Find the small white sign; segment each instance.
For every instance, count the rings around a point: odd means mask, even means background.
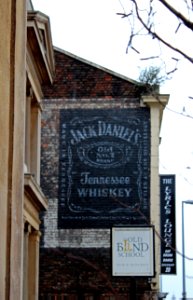
[[[113,276],[154,276],[154,232],[153,227],[117,227],[112,229],[112,272]]]

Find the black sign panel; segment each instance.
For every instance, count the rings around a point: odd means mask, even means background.
[[[60,153],[58,223],[58,228],[109,228],[113,225],[120,224],[144,224],[145,220],[144,216],[149,219],[150,164],[150,114],[148,108],[141,108],[137,109],[115,109],[71,110],[61,110],[60,129]]]
[[[161,254],[161,274],[171,275],[172,274],[176,274],[176,253],[175,251],[176,247],[176,243],[175,220],[175,175],[160,175],[161,198]]]

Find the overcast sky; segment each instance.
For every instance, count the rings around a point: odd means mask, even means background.
[[[85,0],[57,0],[53,1],[47,0],[34,0],[33,3],[35,9],[42,11],[50,17],[53,36],[53,44],[58,47],[66,50],[86,59],[105,66],[132,77],[136,77],[136,65],[137,55],[133,55],[134,64],[131,64],[130,56],[126,55],[126,51],[128,40],[128,28],[129,24],[127,20],[117,15],[118,12],[123,12],[123,10],[119,0],[99,0],[95,1]]]
[[[129,37],[129,23],[127,19],[122,19],[117,13],[123,12],[127,6],[128,0],[33,0],[34,10],[38,10],[49,16],[51,25],[53,45],[81,57],[119,73],[127,76],[132,79],[138,79],[139,73],[146,65],[140,61],[139,56],[133,51],[126,52],[127,45]],[[179,64],[179,71],[174,75],[173,79],[168,82],[161,88],[161,92],[170,94],[170,99],[169,104],[164,113],[161,132],[162,140],[160,148],[160,172],[168,174],[176,174],[177,185],[176,190],[176,201],[178,221],[177,224],[177,247],[181,252],[181,200],[193,199],[193,139],[192,135],[193,129],[193,101],[187,97],[193,95],[192,87],[193,67],[186,63]],[[163,292],[170,292],[167,299],[171,299],[174,294],[178,300],[181,295],[181,257],[178,255],[178,276],[164,276],[163,283]],[[187,261],[187,287],[188,297],[193,297],[192,280],[193,282],[193,262]],[[193,205],[188,205],[185,211],[186,221],[185,228],[187,232],[193,225]],[[188,256],[193,257],[193,242],[192,233],[186,237],[186,250]],[[144,51],[144,55],[148,54],[148,49],[152,48],[144,39],[140,45]],[[189,46],[189,39],[184,36],[183,43]],[[188,115],[189,117],[182,116],[182,112]]]

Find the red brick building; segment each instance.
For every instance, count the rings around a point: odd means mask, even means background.
[[[43,226],[43,234],[40,259],[40,299],[151,299],[157,299],[159,290],[160,250],[160,240],[155,238],[155,276],[144,277],[112,276],[111,233],[112,226],[139,226],[154,225],[159,232],[159,187],[158,162],[159,130],[163,107],[160,103],[165,104],[168,99],[168,95],[159,95],[159,102],[153,94],[148,94],[147,87],[116,73],[75,56],[65,51],[55,49],[55,66],[56,74],[53,85],[44,86],[44,94],[42,118],[41,186],[49,202],[48,211],[42,216]]]

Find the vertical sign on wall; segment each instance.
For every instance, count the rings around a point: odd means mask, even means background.
[[[171,275],[172,274],[176,274],[176,253],[175,251],[176,247],[176,243],[175,220],[175,175],[160,175],[161,200],[161,274]]]
[[[60,117],[60,132],[59,183],[58,228],[109,228],[113,225],[118,224],[142,224],[146,222],[144,216],[149,219],[150,151],[150,113],[149,108],[140,108],[136,109],[82,109],[61,110]],[[140,208],[141,214],[136,210],[136,207]]]

